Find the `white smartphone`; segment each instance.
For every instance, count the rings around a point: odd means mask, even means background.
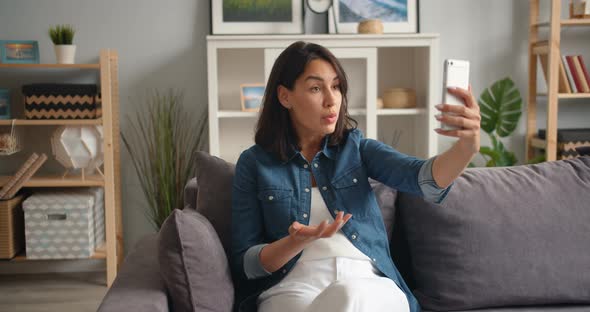
[[[443,87],[443,92],[442,101],[444,104],[457,105],[464,105],[462,98],[455,96],[448,91],[448,87],[459,87],[467,90],[469,86],[469,61],[453,59],[446,59],[444,62]],[[453,130],[458,128],[456,127],[447,125],[441,122],[441,128],[445,130]],[[444,113],[448,115],[453,113]]]

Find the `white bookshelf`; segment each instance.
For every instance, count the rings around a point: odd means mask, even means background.
[[[265,83],[275,60],[283,49],[295,41],[301,40],[320,44],[330,49],[341,62],[349,79],[349,113],[358,123],[365,136],[390,144],[395,133],[402,130],[402,135],[395,147],[402,152],[424,158],[437,155],[437,134],[433,131],[437,126],[434,105],[440,101],[441,84],[438,52],[439,39],[437,34],[339,35],[328,34],[324,35],[271,35],[207,36],[208,64],[208,93],[210,153],[231,162],[236,162],[240,152],[254,144],[254,129],[259,112],[241,112],[240,95],[240,85],[247,83]],[[408,87],[416,90],[417,107],[406,109],[377,109],[377,99],[390,87]]]

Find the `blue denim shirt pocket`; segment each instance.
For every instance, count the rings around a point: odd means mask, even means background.
[[[354,166],[345,173],[334,179],[331,184],[333,186],[340,209],[347,213],[351,213],[353,218],[362,219],[372,216],[369,208],[371,205],[370,195],[372,194],[368,178],[363,166],[360,163]]]
[[[269,189],[265,189],[259,190],[257,196],[261,205],[263,217],[266,224],[266,229],[272,232],[270,235],[275,236],[281,236],[288,232],[288,227],[290,226],[292,219],[291,207],[293,198],[293,189],[288,189],[271,188]]]

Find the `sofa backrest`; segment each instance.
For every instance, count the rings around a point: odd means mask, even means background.
[[[446,200],[440,205],[429,203],[413,195],[402,193],[398,194],[392,253],[398,267],[424,309],[431,310],[456,310],[477,309],[497,306],[590,303],[590,206],[590,156],[574,159],[502,168],[468,168],[455,182]]]

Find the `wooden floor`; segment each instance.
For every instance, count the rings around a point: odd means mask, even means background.
[[[95,312],[107,291],[104,272],[90,273],[35,274],[0,275],[0,311],[23,312],[76,311],[90,311]]]

